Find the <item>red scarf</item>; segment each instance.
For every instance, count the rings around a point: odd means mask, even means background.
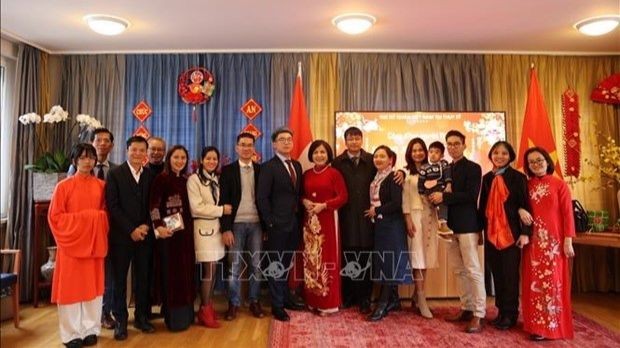
[[[493,179],[485,212],[488,221],[487,232],[487,237],[490,243],[494,245],[499,251],[510,246],[515,242],[510,229],[504,208],[504,204],[509,196],[509,193],[502,175],[498,175]]]

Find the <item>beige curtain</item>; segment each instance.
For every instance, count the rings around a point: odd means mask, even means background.
[[[517,149],[520,140],[529,83],[530,64],[534,64],[549,117],[561,165],[565,164],[563,155],[561,95],[568,87],[572,88],[578,93],[581,119],[580,124],[582,142],[581,146],[582,156],[582,176],[594,176],[595,182],[579,182],[571,185],[573,197],[579,200],[589,210],[609,209],[615,222],[618,217],[618,205],[616,197],[616,190],[593,190],[602,183],[596,169],[584,162],[585,158],[598,162],[598,148],[607,134],[618,138],[619,133],[618,108],[611,105],[592,102],[589,97],[592,90],[602,80],[613,73],[620,73],[620,57],[610,56],[591,57],[561,56],[501,55],[487,55],[485,58],[487,70],[490,104],[490,110],[507,111],[507,138]]]
[[[322,139],[326,141],[330,144],[335,144],[335,123],[334,114],[339,106],[339,92],[338,75],[337,71],[338,67],[338,54],[334,53],[315,53],[310,55],[309,64],[309,81],[310,89],[307,98],[309,102],[308,109],[312,132],[315,139]]]

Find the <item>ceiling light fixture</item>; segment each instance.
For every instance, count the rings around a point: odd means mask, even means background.
[[[100,34],[110,36],[119,34],[126,30],[129,26],[130,22],[122,18],[108,15],[94,14],[85,16],[84,19],[92,30]]]
[[[620,23],[620,15],[606,15],[602,16],[594,17],[582,20],[576,23],[574,26],[577,30],[583,34],[590,36],[598,36],[606,34],[610,32],[616,28]]]
[[[343,32],[351,35],[355,35],[360,34],[366,31],[376,22],[376,18],[368,14],[360,13],[347,13],[334,17],[332,20],[333,25]]]

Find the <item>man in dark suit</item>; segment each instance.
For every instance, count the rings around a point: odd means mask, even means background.
[[[290,158],[293,147],[293,134],[289,129],[281,128],[273,133],[271,138],[276,155],[261,166],[258,182],[257,199],[257,205],[267,233],[266,247],[269,264],[263,272],[267,277],[272,300],[272,313],[275,319],[286,322],[290,319],[284,308],[293,309],[302,309],[303,305],[296,303],[292,298],[287,285],[287,275],[292,266],[291,262],[293,254],[298,248],[301,239],[300,222],[303,211],[300,198],[303,192],[302,181],[302,168],[300,163]]]
[[[118,165],[109,160],[109,155],[114,146],[114,136],[107,128],[97,128],[92,132],[90,140],[92,144],[96,149],[97,163],[93,171],[95,176],[102,180],[106,180],[108,172]],[[108,253],[105,259],[105,283],[103,299],[103,304],[101,320],[102,327],[108,329],[113,329],[117,326],[114,319],[111,315],[113,308],[114,278],[111,260]],[[72,164],[67,173],[70,177],[75,174],[76,168]]]
[[[445,203],[448,207],[448,226],[455,232],[448,250],[449,263],[453,267],[461,302],[461,311],[454,316],[445,318],[449,321],[468,321],[465,332],[476,333],[482,331],[482,321],[486,313],[486,293],[484,283],[483,269],[478,254],[478,245],[482,243],[481,227],[478,220],[477,203],[481,185],[481,167],[477,164],[464,157],[465,143],[465,137],[460,131],[452,130],[446,134],[446,142],[449,153],[453,160],[452,167],[452,192],[433,192],[429,197],[432,203],[437,204]]]
[[[228,248],[229,279],[228,283],[229,307],[225,316],[225,320],[234,320],[241,304],[240,293],[240,279],[243,264],[242,259],[245,255],[250,256],[250,264],[247,274],[249,278],[249,293],[250,311],[256,318],[262,318],[264,314],[259,301],[260,289],[260,254],[262,247],[262,230],[256,200],[256,191],[260,166],[253,162],[255,138],[252,134],[244,132],[238,135],[235,149],[240,159],[222,168],[220,179],[220,203],[232,205],[232,214],[224,215],[220,218],[223,242]]]
[[[154,332],[154,327],[148,322],[149,292],[149,269],[153,252],[154,235],[150,228],[151,224],[148,210],[149,204],[149,193],[152,175],[148,168],[142,168],[149,143],[143,138],[136,135],[126,140],[128,161],[109,171],[106,186],[106,202],[110,220],[109,251],[115,278],[114,303],[113,313],[117,321],[114,336],[115,340],[123,340],[127,338],[127,324],[128,314],[126,302],[127,275],[130,263],[133,259],[134,267],[133,276],[136,280],[134,327],[146,333]]]
[[[332,166],[339,171],[344,177],[349,195],[348,201],[339,211],[339,217],[343,258],[342,263],[344,268],[350,263],[357,262],[363,271],[351,274],[345,273],[342,277],[342,284],[343,306],[348,307],[356,304],[360,306],[360,311],[364,314],[370,313],[370,299],[373,285],[370,279],[370,255],[372,251],[374,242],[372,221],[364,216],[364,212],[370,205],[369,187],[376,173],[376,169],[373,163],[373,156],[362,149],[363,139],[362,131],[356,127],[349,127],[344,134],[346,150],[334,159]]]

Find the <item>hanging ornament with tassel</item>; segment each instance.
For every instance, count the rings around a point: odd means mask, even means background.
[[[196,110],[196,106],[207,102],[213,94],[215,89],[215,79],[211,72],[204,68],[200,67],[195,67],[185,71],[179,75],[178,82],[178,91],[179,95],[184,102],[192,106],[192,117],[195,123],[197,119]]]
[[[581,146],[579,120],[579,101],[578,96],[574,90],[569,87],[562,95],[562,121],[564,145],[565,171],[565,175],[578,178],[580,174]]]

